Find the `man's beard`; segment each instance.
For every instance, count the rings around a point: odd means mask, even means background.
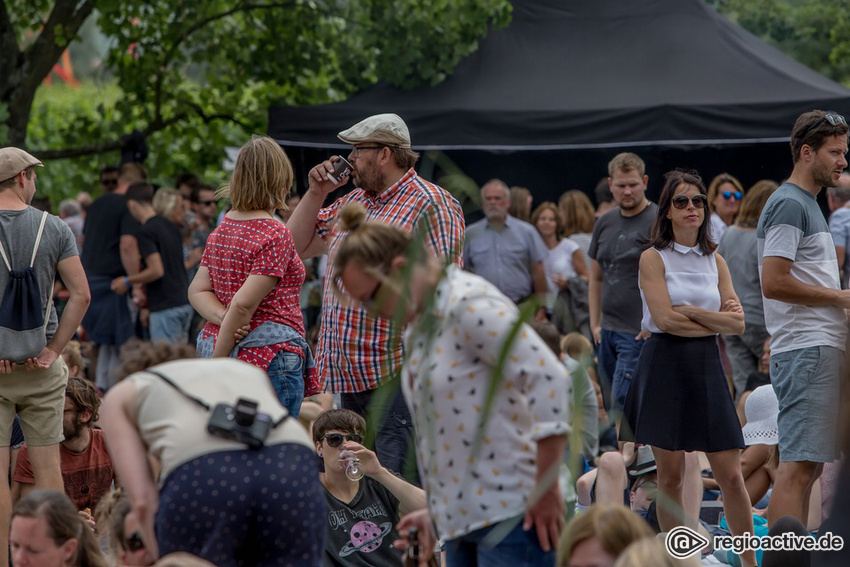
[[[357,184],[361,189],[371,193],[379,193],[387,188],[386,181],[386,176],[374,166],[370,165],[368,169],[360,170],[356,171],[355,175]]]
[[[85,426],[79,418],[75,417],[71,424],[67,427],[63,427],[63,432],[66,442],[77,438],[81,435],[82,431]]]
[[[812,169],[812,178],[816,185],[820,187],[836,187],[837,183],[833,182],[832,177],[832,169],[828,168],[828,166],[817,166]]]
[[[506,218],[507,214],[503,210],[497,209],[489,209],[485,208],[484,213],[488,221],[493,222],[504,222]]]

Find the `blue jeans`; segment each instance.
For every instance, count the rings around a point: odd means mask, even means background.
[[[610,396],[603,396],[606,410],[610,411],[615,410],[615,419],[619,417],[624,405],[640,352],[645,340],[635,340],[635,334],[612,331],[602,329],[601,334],[601,339],[598,349],[598,361],[605,381],[610,385]]]
[[[485,528],[480,529],[446,542],[444,546],[447,567],[555,567],[556,554],[554,549],[544,553],[540,545],[535,528],[525,532],[522,527],[521,517],[516,526],[494,545],[482,541],[494,528],[502,526],[504,522]],[[512,522],[518,520],[512,519],[505,522]]]
[[[415,463],[415,457],[411,457],[410,472],[406,466],[406,462],[413,432],[411,415],[396,379],[381,385],[381,395],[375,396],[376,390],[341,394],[341,406],[361,415],[369,422],[376,420],[377,428],[375,443],[375,451],[380,462],[387,469],[405,475],[406,479],[418,486],[418,476]]]
[[[162,340],[170,342],[187,342],[189,329],[194,311],[190,304],[184,305],[150,313],[150,335],[151,341]]]
[[[288,411],[291,416],[297,418],[299,414],[304,394],[303,359],[296,354],[280,350],[267,369],[268,376],[280,402]]]

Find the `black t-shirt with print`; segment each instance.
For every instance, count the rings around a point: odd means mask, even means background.
[[[156,312],[188,304],[188,279],[183,257],[182,240],[179,229],[170,221],[160,216],[154,216],[143,225],[138,234],[138,244],[143,261],[152,254],[159,253],[162,260],[164,271],[163,277],[147,284],[148,305],[151,312]]]
[[[401,552],[392,548],[392,542],[399,538],[395,527],[399,519],[399,501],[390,491],[377,481],[365,476],[360,482],[359,491],[352,501],[347,504],[339,500],[325,489],[325,495],[328,506],[327,525],[327,536],[323,561],[325,567],[349,566],[366,567],[403,566]]]

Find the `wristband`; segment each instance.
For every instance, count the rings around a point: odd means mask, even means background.
[[[123,279],[125,286],[125,287],[129,289],[131,287],[130,285],[129,278],[126,276],[125,275]]]

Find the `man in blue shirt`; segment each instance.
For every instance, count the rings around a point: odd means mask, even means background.
[[[503,181],[495,179],[486,183],[481,190],[483,208],[486,218],[467,227],[464,249],[465,269],[482,277],[491,282],[512,301],[519,303],[536,294],[542,303],[548,288],[543,263],[547,250],[535,227],[508,214],[510,202],[510,190]]]

